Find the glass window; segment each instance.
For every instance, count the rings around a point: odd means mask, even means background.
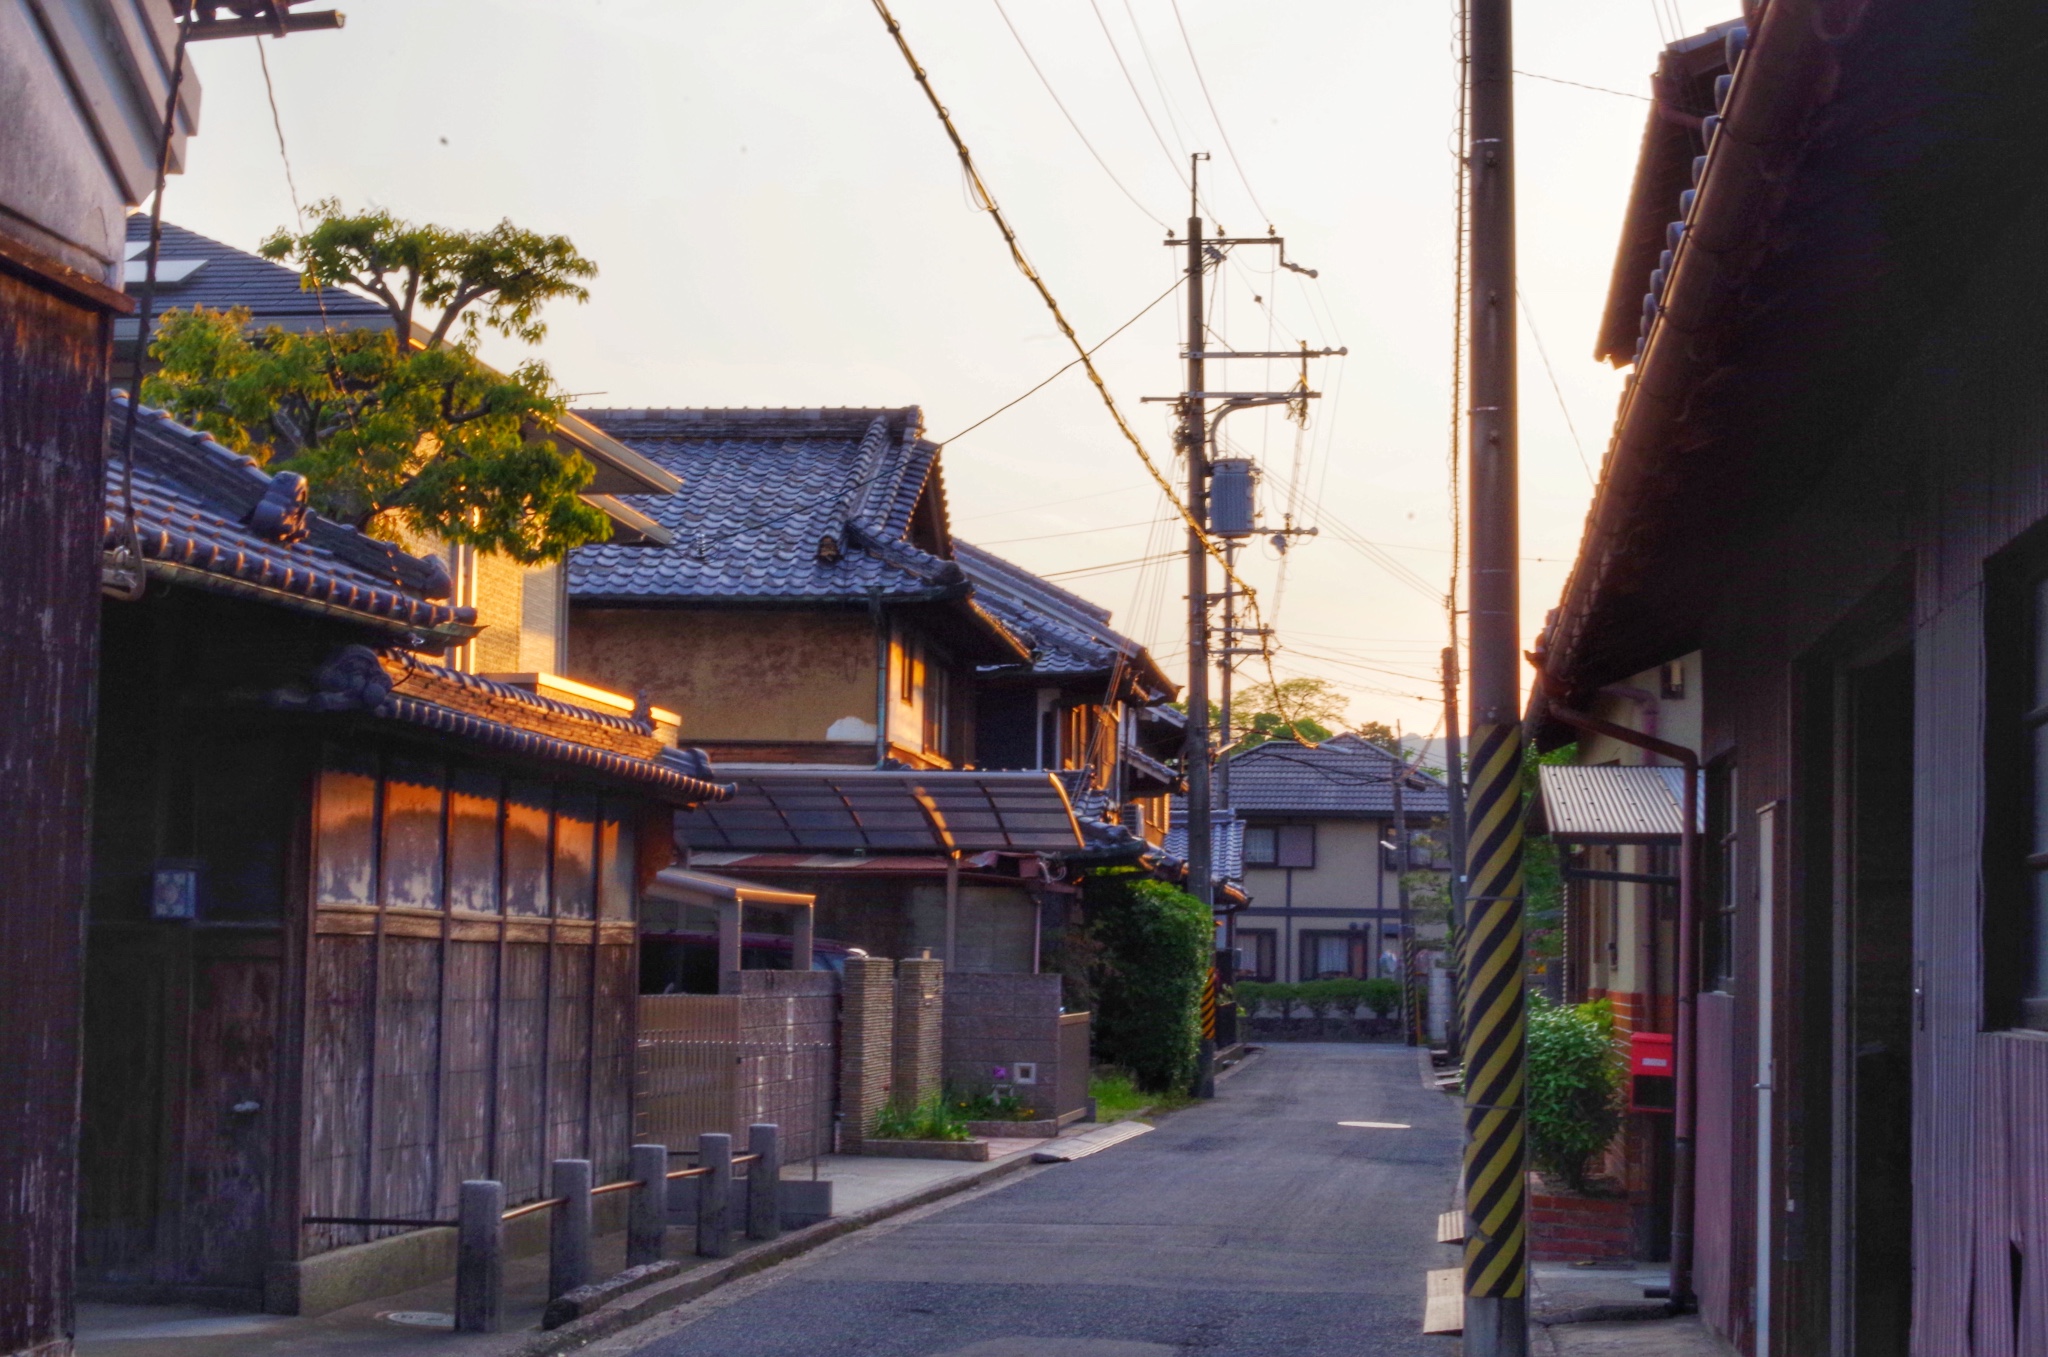
[[[586,790],[565,787],[558,790],[556,808],[553,894],[556,917],[586,919],[593,917],[595,893],[597,797]]]
[[[1238,948],[1241,955],[1239,978],[1254,981],[1271,981],[1275,979],[1276,943],[1277,939],[1274,929],[1241,929],[1237,931]]]
[[[437,910],[442,907],[445,770],[438,762],[394,757],[387,764],[383,798],[383,881],[386,906]]]
[[[1707,769],[1706,901],[1709,912],[1703,922],[1704,973],[1713,989],[1726,993],[1735,991],[1739,837],[1736,830],[1737,772],[1732,764],[1721,760]]]
[[[1244,861],[1247,866],[1272,866],[1277,864],[1277,835],[1274,827],[1253,825],[1244,830]]]
[[[638,870],[636,829],[633,819],[634,807],[629,803],[610,802],[606,805],[600,833],[599,917],[611,920],[633,919]]]
[[[458,767],[451,776],[448,869],[449,902],[452,909],[468,912],[494,914],[500,911],[499,883],[500,861],[500,779],[495,775],[479,769]]]
[[[505,909],[510,915],[541,916],[548,914],[551,849],[550,834],[551,787],[545,783],[514,781],[508,787],[504,811],[503,872]]]
[[[1315,825],[1284,825],[1277,828],[1276,865],[1285,868],[1309,869],[1315,867]]]
[[[316,843],[316,903],[323,905],[371,905],[375,903],[376,760],[373,754],[329,749],[319,780]]]

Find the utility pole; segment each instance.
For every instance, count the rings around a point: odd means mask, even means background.
[[[1415,1045],[1417,1024],[1413,991],[1413,927],[1407,878],[1410,865],[1409,835],[1405,804],[1405,787],[1411,767],[1397,724],[1395,747],[1398,761],[1394,771],[1392,787],[1397,904],[1402,942],[1399,950],[1401,995],[1400,1006],[1406,1044]]]
[[[1458,695],[1457,651],[1454,643],[1442,651],[1442,675],[1446,740],[1446,787],[1448,795],[1448,857],[1451,864],[1450,888],[1454,943],[1450,960],[1454,995],[1459,992],[1459,979],[1464,969],[1466,840],[1465,789]],[[1458,1003],[1453,1003],[1448,1018],[1447,1045],[1449,1057],[1455,1062],[1461,1058],[1462,1026]]]
[[[1518,620],[1516,309],[1511,0],[1469,0],[1471,142],[1465,149],[1471,205],[1470,457],[1472,472],[1469,551],[1472,738],[1467,896],[1468,931],[1463,981],[1466,1138],[1463,1181],[1466,1213],[1464,1350],[1468,1357],[1524,1357],[1528,1350],[1526,1199],[1526,1053]]]
[[[1197,189],[1199,164],[1209,156],[1198,152],[1190,156],[1190,208],[1186,244],[1187,337],[1186,386],[1181,398],[1181,441],[1188,472],[1187,506],[1193,521],[1188,530],[1188,648],[1187,723],[1183,762],[1186,787],[1189,890],[1213,913],[1211,763],[1208,703],[1208,555],[1200,526],[1207,523],[1207,485],[1208,469],[1205,388],[1204,228]]]

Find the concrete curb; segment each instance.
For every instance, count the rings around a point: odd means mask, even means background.
[[[513,1357],[544,1357],[578,1349],[696,1299],[724,1285],[806,1253],[832,1241],[889,1218],[976,1188],[1033,1165],[1030,1153],[1021,1153],[980,1170],[844,1217],[832,1218],[746,1250],[732,1257],[638,1289],[581,1318],[550,1331],[528,1333],[522,1342],[506,1350]]]

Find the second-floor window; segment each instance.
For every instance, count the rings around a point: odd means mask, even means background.
[[[1245,830],[1244,858],[1247,866],[1312,869],[1316,863],[1315,825],[1250,825]]]
[[[1987,667],[1987,708],[1985,728],[1986,805],[1983,925],[1985,1019],[1987,1027],[2048,1030],[2048,527],[2043,527],[1987,565],[1984,618]]]

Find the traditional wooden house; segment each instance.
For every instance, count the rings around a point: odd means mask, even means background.
[[[568,703],[434,663],[428,656],[477,638],[475,611],[450,602],[446,568],[308,513],[302,480],[262,469],[154,412],[143,413],[132,468],[114,460],[105,478],[105,542],[140,541],[147,588],[105,602],[87,975],[79,1268],[89,1295],[319,1310],[389,1290],[440,1255],[392,1238],[411,1223],[451,1219],[463,1178],[500,1178],[514,1201],[539,1196],[549,1159],[589,1156],[603,1179],[623,1172],[631,1129],[638,895],[671,858],[673,812],[727,795],[699,756],[663,743],[648,716]]]
[[[0,766],[7,770],[6,813],[0,816],[0,948],[11,969],[0,996],[0,1330],[0,1355],[68,1353],[74,1315],[71,1246],[77,1217],[79,1013],[84,961],[79,918],[87,891],[99,579],[100,463],[112,321],[130,306],[119,290],[122,216],[153,190],[159,147],[168,146],[170,172],[178,172],[198,121],[199,81],[189,72],[164,128],[177,14],[169,4],[78,5],[0,4],[0,438]]]
[[[253,331],[391,330],[393,319],[382,303],[340,287],[305,288],[297,271],[172,223],[164,222],[151,326],[168,310],[245,308]],[[451,601],[476,610],[482,629],[473,640],[450,647],[442,659],[451,668],[494,675],[533,688],[564,672],[568,619],[565,565],[560,562],[524,565],[505,556],[423,539],[409,544],[419,553],[441,557],[449,575]],[[619,497],[675,495],[682,482],[571,413],[547,435],[589,461],[596,474],[581,498],[606,513],[617,546],[667,545],[672,539],[657,522]],[[127,218],[128,291],[139,294],[149,233],[148,216],[138,213]],[[142,321],[139,316],[115,321],[116,371],[124,385]]]
[[[1569,740],[1603,689],[1695,654],[1707,803],[1697,898],[1679,902],[1678,1028],[1677,1136],[1696,1143],[1697,1178],[1676,1185],[1694,1205],[1689,1279],[1707,1323],[1744,1353],[2006,1357],[2048,1350],[2048,1049],[2044,1028],[2042,698],[2048,454],[2039,244],[2048,169],[2032,143],[2048,101],[2032,55],[2048,45],[2048,12],[2032,5],[1769,0],[1720,45],[1670,58],[1649,120],[1599,351],[1633,365],[1580,556],[1537,653],[1542,683],[1529,718],[1544,742]]]

